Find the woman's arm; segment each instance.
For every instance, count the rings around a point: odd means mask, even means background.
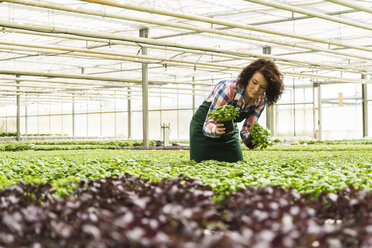
[[[208,96],[207,101],[211,103],[208,113],[209,113],[221,106],[222,106],[231,102],[235,94],[235,89],[236,85],[234,80],[221,80],[215,87],[210,95]],[[225,129],[221,123],[216,125],[215,120],[212,119],[208,120],[208,114],[203,126],[203,131],[204,135],[210,137],[215,138],[219,138],[223,134]]]

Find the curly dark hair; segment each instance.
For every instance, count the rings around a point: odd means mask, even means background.
[[[249,81],[255,72],[260,72],[264,76],[268,83],[268,87],[266,91],[266,99],[268,106],[274,104],[280,97],[284,90],[283,77],[275,63],[273,61],[265,59],[256,59],[243,69],[239,75],[237,79],[237,84],[243,89],[245,89]]]

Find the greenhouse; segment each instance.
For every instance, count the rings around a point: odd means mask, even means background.
[[[241,247],[264,248],[300,247],[365,248],[372,247],[372,134],[372,0],[214,0],[145,1],[107,0],[0,0],[0,95],[0,247]],[[199,132],[203,139],[194,139],[194,121],[207,101],[210,105],[208,115],[220,105],[240,107],[230,137],[219,124],[219,117],[202,118]],[[270,78],[265,70],[254,70],[246,81],[242,74],[258,61],[274,64],[280,71]],[[232,154],[229,149],[238,149],[239,156],[228,159],[224,154]],[[253,84],[259,86],[263,92],[252,97]],[[275,84],[279,84],[274,97],[270,96]]]

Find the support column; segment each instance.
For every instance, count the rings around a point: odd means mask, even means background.
[[[293,76],[292,87],[292,91],[293,95],[292,93],[293,99],[293,129],[294,127],[293,132],[294,130],[293,135],[296,136],[297,136],[296,129],[296,94],[295,90],[296,90],[295,84],[295,80]]]
[[[179,84],[177,84],[177,95],[176,93],[177,101],[177,139],[179,139],[180,133],[180,127],[179,122],[180,124],[179,115],[179,110],[180,112],[179,107]],[[176,79],[175,80],[176,82]]]
[[[131,129],[131,121],[132,123],[131,118],[132,120],[131,115],[132,114],[131,107],[131,93],[130,89],[132,88],[128,87],[128,96],[127,107],[127,111],[128,119],[127,117],[128,123],[128,139],[131,139],[132,138]]]
[[[362,115],[363,125],[363,137],[367,137],[369,136],[368,131],[368,97],[367,84],[362,84],[362,111],[363,117]],[[362,79],[366,79],[366,75],[362,74]]]
[[[313,138],[315,139],[317,138],[316,129],[317,124],[316,123],[316,107],[315,102],[316,86],[314,82],[313,83],[312,85],[313,89]]]
[[[17,94],[16,98],[17,104],[17,112],[16,123],[17,135],[16,140],[19,141],[20,141],[21,137],[20,128],[20,94],[19,96],[20,92],[19,91],[20,87],[18,86],[20,83],[20,81],[16,80],[17,88],[17,92],[16,90]],[[16,75],[16,78],[19,78],[19,75]]]
[[[116,139],[117,135],[117,105],[116,107],[117,103],[117,99],[116,92],[115,90],[114,106],[114,136]]]
[[[26,104],[25,107],[25,134],[28,134],[28,109]],[[27,103],[27,100],[26,101]]]
[[[38,100],[37,103],[37,134],[40,134],[40,108],[39,110],[40,104]],[[40,99],[39,96],[38,94],[38,99]]]
[[[146,63],[142,63],[142,110],[143,130],[143,146],[149,146],[149,137],[148,116],[148,64]],[[140,37],[148,38],[149,29],[147,28],[143,28],[139,30],[139,33]],[[143,47],[142,48],[142,55],[147,55],[147,48]]]
[[[274,105],[271,105],[266,107],[266,128],[270,130],[271,132],[271,136],[275,136],[274,117]],[[264,46],[263,49],[263,54],[271,54],[271,47],[269,46]]]
[[[276,135],[274,123],[274,105],[273,105],[266,107],[266,126],[271,132],[271,136],[275,136]]]
[[[102,115],[102,100],[100,100],[100,137],[104,136],[103,135],[103,123],[102,118],[103,120]]]
[[[192,112],[194,115],[195,111],[195,84],[193,84],[192,87],[193,88],[192,93]],[[192,77],[192,82],[195,82],[195,76]]]
[[[61,98],[60,108],[61,116],[61,134],[64,134],[64,120],[65,116],[63,110],[63,99]]]
[[[89,104],[88,104],[90,100],[89,98],[86,102],[86,137],[90,136],[89,135]]]
[[[52,103],[51,105],[52,99],[51,97],[49,100],[48,111],[49,109],[48,114],[49,112],[48,121],[48,126],[49,134],[53,134],[51,132],[51,118],[52,120],[51,115],[51,109]]]
[[[316,87],[318,87],[318,139],[321,140],[322,140],[322,116],[321,99],[321,86],[320,84]]]
[[[162,108],[163,106],[162,101],[163,103],[162,98],[163,94],[161,93],[163,93],[163,89],[161,87],[160,90],[160,108],[159,106],[160,110],[160,134],[161,138],[164,142],[165,138],[164,140],[164,129],[162,128],[163,124],[163,113]],[[164,146],[164,143],[163,144]]]
[[[75,96],[76,95],[72,94],[72,135],[74,138],[75,134]]]

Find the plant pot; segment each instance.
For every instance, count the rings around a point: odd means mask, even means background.
[[[220,123],[224,124],[225,130],[225,134],[228,134],[234,131],[235,130],[234,121],[232,120],[228,120],[230,121],[226,121],[220,122]]]

